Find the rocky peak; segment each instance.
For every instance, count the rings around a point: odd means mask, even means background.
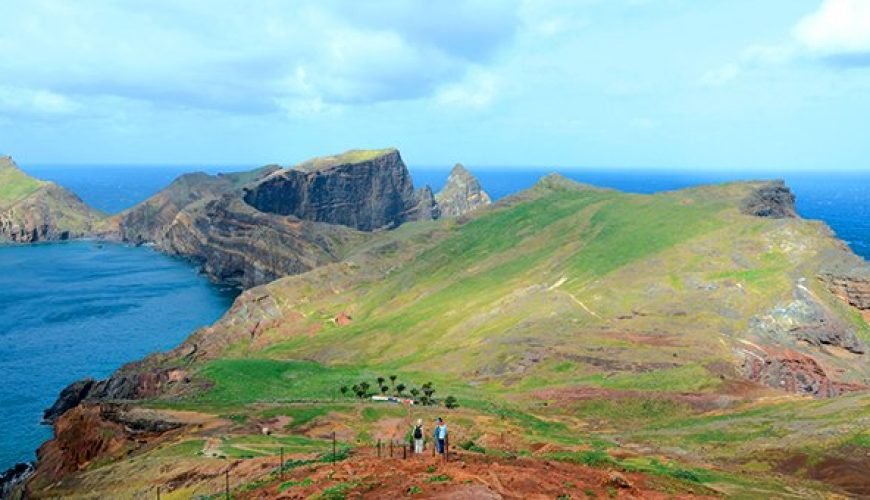
[[[792,218],[797,217],[795,206],[795,196],[781,179],[767,183],[754,190],[748,197],[744,199],[741,208],[741,212],[748,215],[770,218]]]
[[[4,156],[0,155],[0,169],[12,168],[19,169],[11,156]]]
[[[483,189],[479,182],[463,165],[458,163],[453,168],[444,187],[435,197],[440,209],[441,216],[452,217],[462,215],[479,207],[488,205],[492,203],[490,197]]]
[[[261,212],[293,216],[304,220],[344,225],[365,231],[394,227],[407,221],[431,219],[436,215],[434,209],[422,210],[426,204],[425,193],[416,193],[409,173],[398,151],[394,149],[377,150],[352,150],[342,154],[309,160],[295,167],[278,171],[244,189],[244,201]]]

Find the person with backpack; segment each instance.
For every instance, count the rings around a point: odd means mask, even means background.
[[[413,433],[414,453],[418,454],[422,454],[424,449],[424,442],[423,423],[422,419],[418,419],[415,427]]]
[[[437,420],[437,425],[435,429],[434,435],[437,448],[437,452],[440,454],[444,454],[445,450],[445,445],[447,438],[448,434],[447,425],[440,416]]]

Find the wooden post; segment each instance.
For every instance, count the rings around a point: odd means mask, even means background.
[[[284,457],[284,450],[282,446],[280,449],[280,460],[279,473],[280,479],[283,483],[284,479],[284,466],[285,462]]]
[[[332,462],[333,466],[335,466],[336,460],[336,434],[337,433],[333,432],[332,439]]]
[[[444,448],[443,453],[444,451],[444,463],[448,462],[449,448],[449,435],[445,437]]]
[[[226,471],[225,472],[225,495],[227,500],[230,500],[229,478],[229,470],[228,470]]]
[[[381,458],[381,439],[378,439],[377,446],[377,454],[378,458]]]
[[[160,500],[161,496],[161,491],[159,485],[157,488],[157,500]]]
[[[405,444],[403,443],[402,447],[403,451],[403,459],[407,459],[407,448]]]
[[[393,456],[393,441],[391,438],[390,443],[390,458],[394,457]]]

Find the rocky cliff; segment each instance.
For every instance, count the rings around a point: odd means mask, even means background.
[[[188,257],[202,265],[203,271],[216,281],[247,288],[272,281],[283,276],[302,273],[327,263],[339,261],[346,245],[364,240],[366,235],[348,227],[315,222],[261,212],[248,205],[232,193],[221,198],[191,207],[179,213],[157,242],[158,248],[170,254]]]
[[[111,218],[104,229],[109,234],[117,235],[123,241],[137,244],[161,242],[166,231],[181,211],[195,203],[205,203],[238,189],[246,183],[254,181],[279,169],[276,165],[270,165],[245,173],[211,175],[200,172],[185,174],[177,178],[167,187],[143,202]]]
[[[452,170],[444,187],[435,197],[440,209],[440,214],[445,217],[455,217],[484,206],[492,204],[489,196],[483,189],[478,180],[461,164],[456,164]]]
[[[783,180],[779,180],[769,182],[752,191],[749,196],[743,200],[741,210],[744,214],[761,217],[778,218],[792,218],[797,217],[795,206],[795,196],[785,184]]]
[[[0,157],[0,242],[30,243],[44,241],[67,240],[89,235],[95,224],[100,218],[100,214],[90,208],[73,193],[51,182],[46,182],[32,178],[19,169],[11,157]]]
[[[416,193],[409,173],[397,149],[372,151],[353,150],[340,155],[308,161],[293,168],[283,169],[244,189],[243,197],[246,203],[263,212],[296,217],[300,219],[342,225],[365,231],[395,227],[407,221],[432,219],[431,192]]]
[[[298,274],[341,258],[344,247],[367,239],[364,232],[397,226],[407,221],[433,219],[440,212],[429,187],[415,190],[409,173],[398,151],[389,149],[372,151],[355,150],[339,155],[313,159],[292,168],[269,166],[247,173],[213,176],[200,173],[182,176],[152,198],[113,218],[105,233],[133,243],[153,243],[160,251],[193,259],[213,280],[246,288],[265,283],[286,275]]]

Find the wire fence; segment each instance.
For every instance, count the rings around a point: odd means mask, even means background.
[[[430,453],[433,458],[438,456],[443,463],[449,462],[451,458],[450,434],[445,438],[440,446],[436,439],[423,438],[423,453],[416,453],[413,435],[408,441],[396,439],[383,440],[379,439],[372,445],[359,447],[355,449],[345,448],[339,453],[336,433],[332,432],[330,448],[317,459],[301,462],[304,463],[326,463],[335,466],[337,462],[349,456],[352,452],[371,455],[380,459],[399,459],[407,460],[417,456],[424,456]],[[222,492],[203,496],[203,498],[216,499],[224,498],[228,500],[232,498],[232,492],[236,489],[244,486],[249,483],[240,483],[233,486],[231,471],[234,464],[230,464],[224,471],[214,478],[222,477]],[[278,455],[279,461],[275,470],[270,474],[283,483],[288,471],[298,466],[300,462],[286,459],[284,446],[281,446]],[[173,489],[165,484],[138,497],[145,499],[150,498],[163,499],[165,495],[171,493]]]

